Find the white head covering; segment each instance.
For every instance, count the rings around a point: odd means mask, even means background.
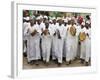
[[[40,17],[40,19],[44,17],[42,15],[38,16]]]
[[[71,19],[71,17],[68,17],[68,21],[72,20]]]
[[[30,17],[25,17],[22,19],[29,20],[30,20]]]
[[[48,18],[45,14],[44,18],[48,19]]]
[[[88,20],[85,22],[88,24],[90,24],[90,21]]]
[[[66,22],[67,24],[68,20],[67,19],[63,19],[65,23]]]
[[[49,20],[49,22],[52,22],[52,20]]]
[[[39,15],[36,19],[36,20],[40,20],[40,16]]]
[[[61,17],[57,17],[57,20],[63,19]]]
[[[85,22],[83,22],[80,24],[84,26],[85,24]]]

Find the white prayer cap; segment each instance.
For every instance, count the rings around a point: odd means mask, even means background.
[[[68,21],[72,20],[71,19],[71,17],[68,17]]]
[[[22,19],[29,20],[30,20],[30,17],[25,17]]]
[[[49,20],[49,22],[52,22],[52,20]]]
[[[74,17],[70,18],[73,20],[76,18]]]
[[[67,24],[68,20],[67,19],[63,19],[65,23],[66,22]]]
[[[90,21],[88,20],[85,22],[88,24],[90,24]]]
[[[52,20],[55,20],[57,18],[53,17]]]
[[[57,17],[57,20],[63,19],[61,17]]]
[[[44,17],[42,15],[38,16],[40,17],[40,19]]]
[[[40,16],[39,15],[36,19],[36,20],[40,20]]]
[[[44,18],[48,19],[47,15],[46,17],[45,15]]]
[[[80,24],[84,26],[85,24],[85,22],[83,22]]]

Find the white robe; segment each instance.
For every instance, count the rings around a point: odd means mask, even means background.
[[[51,48],[51,43],[52,39],[50,35],[48,34],[49,35],[45,35],[43,34],[41,38],[42,39],[41,43],[42,49],[42,53],[43,61],[49,62],[50,58]]]
[[[74,50],[74,55],[73,56],[74,58],[78,56],[80,51],[79,50],[79,42],[78,44],[79,40],[79,35],[81,27],[82,26],[76,26],[76,33],[75,40],[74,44],[75,42],[74,47],[75,45]]]
[[[55,24],[53,24],[49,26],[50,32],[51,37],[52,37],[51,47],[51,51],[52,55],[51,53],[53,61],[55,58],[56,60],[55,53],[57,51],[55,51],[57,39],[56,35],[55,37],[54,34],[56,32],[57,28],[57,24],[53,25]]]
[[[28,37],[27,39],[28,34],[27,36],[28,29],[30,25],[30,23],[28,22],[24,22],[23,25],[23,52],[26,52],[27,48],[26,50],[26,45],[25,41],[27,41]]]
[[[86,42],[86,54],[85,61],[88,62],[89,62],[89,60],[91,57],[91,31],[90,27],[87,31],[87,32],[89,35],[88,37],[87,35]]]
[[[83,41],[81,41],[81,49],[80,54],[80,58],[85,60],[86,56],[86,39]],[[84,32],[87,33],[87,31],[85,27],[83,28],[82,28],[80,32]],[[87,38],[87,37],[86,36],[86,38]]]
[[[38,33],[33,36],[31,36],[32,31],[36,28],[34,26],[29,28],[29,34],[28,32],[29,36],[28,34],[27,47],[27,57],[29,63],[31,60],[37,60],[41,58],[40,53],[40,34]]]
[[[66,61],[69,61],[74,59],[76,55],[77,48],[76,43],[77,45],[77,40],[76,36],[73,36],[71,35],[69,30],[70,30],[71,25],[67,25],[67,29],[68,29],[65,43],[66,45],[65,44],[66,52]],[[75,25],[74,25],[75,27],[77,26]]]
[[[53,52],[54,50],[54,55],[58,60],[59,63],[62,63],[63,55],[63,48],[64,40],[65,32],[64,34],[65,29],[64,25],[59,26],[58,24],[57,29],[58,30],[59,30],[61,38],[62,39],[58,39],[58,38],[57,34],[54,39],[56,39],[53,41],[53,45],[54,47],[52,48],[54,48]]]
[[[45,25],[46,24],[42,23],[40,25],[36,23],[35,27],[37,31],[37,33],[38,31],[40,35],[42,33],[42,29],[43,31],[45,29]]]

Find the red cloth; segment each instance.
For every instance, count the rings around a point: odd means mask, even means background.
[[[79,16],[78,19],[78,23],[80,23],[80,25],[83,21],[83,17]]]

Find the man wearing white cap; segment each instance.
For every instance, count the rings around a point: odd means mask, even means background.
[[[55,60],[56,59],[55,52],[56,52],[55,48],[57,47],[56,44],[57,36],[56,38],[56,33],[57,25],[56,18],[54,16],[52,19],[53,22],[51,26],[50,25],[50,29],[53,31],[51,31],[52,41],[52,59]]]
[[[24,17],[23,20],[23,48],[24,56],[26,56],[26,52],[27,48],[26,50],[27,46],[27,30],[30,25],[29,19],[28,15],[27,17]]]
[[[89,23],[85,23],[87,24],[85,26],[87,31],[86,34],[87,32],[86,41],[86,50],[85,61],[85,65],[88,66],[89,64],[89,63],[91,56],[91,29]]]
[[[76,31],[77,33],[76,29],[76,25],[74,24],[74,20],[72,20],[68,22],[67,29],[67,34],[66,43],[65,41],[66,47],[65,45],[66,49],[66,59],[67,65],[71,63],[72,59],[73,61],[76,56],[77,47],[76,43]],[[70,28],[73,26],[75,28],[75,32],[76,30],[75,35],[72,35],[70,31]]]
[[[80,40],[81,45],[80,48],[81,46],[80,51],[80,55],[81,63],[83,64],[85,59],[86,53],[86,39],[81,41]],[[83,21],[82,24],[81,28],[80,33],[84,33],[87,34],[87,30],[85,26],[85,23]]]
[[[37,30],[39,33],[40,35],[45,28],[45,25],[42,21],[40,17],[37,17],[36,21],[37,20],[35,27],[36,25]]]
[[[27,55],[28,63],[29,63],[33,64],[35,60],[35,64],[38,65],[38,60],[41,59],[40,52],[40,35],[37,31],[37,28],[36,28],[34,20],[32,20],[31,23],[30,27],[28,29],[28,34],[27,47]]]
[[[41,35],[42,38],[41,43],[42,49],[42,53],[43,61],[46,62],[46,65],[50,64],[49,63],[50,57],[51,47],[51,43],[52,39],[50,33],[49,26],[49,22],[47,20],[45,23],[45,29],[42,33],[42,37]]]
[[[63,47],[65,34],[65,28],[63,24],[62,23],[62,19],[59,19],[59,22],[57,26],[56,37],[56,39],[55,44],[56,42],[55,47],[56,45],[55,51],[55,55],[58,61],[58,66],[61,66],[63,58]]]

